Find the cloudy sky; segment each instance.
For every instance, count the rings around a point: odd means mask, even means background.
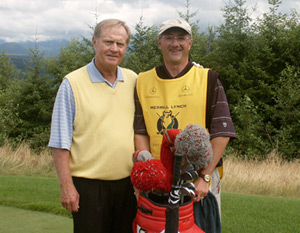
[[[40,41],[52,39],[63,39],[78,38],[82,36],[91,37],[91,27],[101,20],[108,18],[117,18],[126,21],[129,27],[134,31],[134,26],[138,23],[141,16],[143,16],[145,25],[149,26],[154,24],[158,25],[166,19],[178,17],[178,11],[186,12],[186,0],[1,0],[0,5],[0,39],[8,42],[12,42],[32,40],[36,37]],[[193,18],[195,20],[200,19],[199,27],[206,28],[209,26],[218,26],[223,21],[221,8],[231,0],[190,0],[191,6],[191,12],[198,10],[197,16]],[[251,9],[255,4],[257,7],[257,14],[261,14],[268,11],[268,0],[247,0],[247,6]],[[284,13],[290,13],[290,9],[295,8],[299,13],[300,5],[300,0],[280,0],[282,1],[280,11]]]

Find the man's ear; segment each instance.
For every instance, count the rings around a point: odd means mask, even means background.
[[[189,42],[190,48],[191,49],[193,41],[193,40],[192,38]]]
[[[161,40],[158,36],[157,41],[158,44],[160,48],[161,46]]]

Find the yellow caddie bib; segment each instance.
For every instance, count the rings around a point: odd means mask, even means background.
[[[170,129],[184,129],[189,124],[198,124],[205,128],[207,88],[208,69],[193,66],[190,71],[180,78],[172,79],[162,79],[158,77],[155,68],[146,72],[140,73],[137,80],[137,91],[141,106],[142,106],[147,132],[150,138],[150,146],[152,155],[156,158],[160,158],[160,149],[162,141],[162,136],[165,130]]]

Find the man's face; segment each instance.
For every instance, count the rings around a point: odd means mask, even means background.
[[[95,60],[96,67],[101,70],[103,68],[115,68],[121,63],[124,58],[127,47],[128,46],[126,42],[127,38],[127,33],[124,27],[120,25],[115,25],[117,26],[107,27],[103,28],[99,39],[93,38],[93,43],[96,55]]]
[[[162,34],[158,40],[158,43],[162,51],[162,52],[165,62],[167,62],[170,64],[180,64],[184,62],[188,61],[189,53],[190,49],[192,45],[192,41],[191,37],[185,30],[178,28],[171,28]]]

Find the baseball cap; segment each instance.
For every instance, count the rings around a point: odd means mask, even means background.
[[[189,34],[192,35],[192,32],[191,27],[185,20],[176,18],[178,19],[170,19],[163,22],[160,27],[159,31],[159,35],[160,35],[167,30],[171,28],[176,27],[180,28],[184,30]]]

